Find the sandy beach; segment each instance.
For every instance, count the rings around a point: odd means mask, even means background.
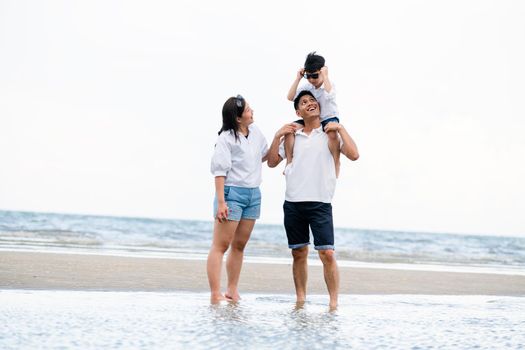
[[[206,262],[198,260],[126,257],[99,255],[43,253],[35,252],[0,252],[0,289],[100,290],[127,291],[207,291]],[[448,272],[416,271],[387,269],[340,267],[341,279],[341,294],[418,294],[441,295],[490,295],[525,296],[525,276]],[[294,290],[291,274],[291,265],[275,264],[245,263],[241,277],[240,288],[241,292],[293,294]],[[310,266],[308,292],[314,294],[327,293],[320,266]]]

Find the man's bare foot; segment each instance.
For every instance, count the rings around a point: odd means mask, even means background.
[[[294,309],[296,311],[303,309],[304,309],[305,303],[305,301],[303,300],[301,301],[296,301]]]
[[[337,302],[330,302],[329,306],[329,310],[330,312],[334,312],[336,311],[338,306]]]
[[[217,304],[223,301],[227,300],[227,298],[221,293],[215,294],[217,293],[212,293],[210,297],[210,303],[213,304]]]
[[[286,175],[286,171],[289,166],[290,166],[291,162],[291,160],[287,162],[284,169],[282,173],[284,175]]]

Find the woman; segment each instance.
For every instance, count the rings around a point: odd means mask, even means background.
[[[264,137],[258,128],[253,125],[253,111],[242,96],[238,95],[228,99],[224,104],[222,112],[223,123],[215,147],[215,151],[211,161],[211,171],[215,178],[215,186],[216,194],[214,202],[215,221],[212,245],[208,256],[207,265],[208,278],[211,292],[211,303],[217,303],[223,300],[239,301],[240,297],[238,291],[238,283],[243,260],[243,251],[249,239],[256,220],[260,215],[261,194],[259,188],[262,179],[261,175],[262,163],[266,161],[268,146]],[[226,294],[222,295],[220,284],[223,255],[230,248],[227,259],[226,266],[228,278],[228,284]]]

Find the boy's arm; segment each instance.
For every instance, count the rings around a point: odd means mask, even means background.
[[[346,130],[342,124],[332,122],[325,125],[325,132],[331,131],[333,130],[338,132],[341,137],[343,144],[341,151],[347,158],[353,161],[357,160],[359,157],[359,153],[356,145],[354,141]]]
[[[327,93],[330,93],[332,90],[332,84],[329,79],[328,74],[328,68],[325,66],[323,66],[320,71],[323,77],[323,82],[324,88]]]
[[[283,159],[279,154],[279,149],[282,137],[288,134],[295,132],[297,126],[293,123],[289,123],[291,124],[286,124],[281,128],[276,133],[267,154],[267,163],[270,168],[276,167]]]
[[[289,101],[293,101],[297,91],[298,86],[304,74],[304,70],[302,67],[297,73],[296,79],[295,80],[289,90],[287,97]]]

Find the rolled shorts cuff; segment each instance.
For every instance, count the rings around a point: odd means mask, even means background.
[[[301,248],[305,246],[310,245],[309,241],[308,243],[292,244],[291,246],[289,243],[289,248],[292,249],[296,249]]]
[[[334,245],[322,245],[320,246],[315,246],[314,249],[317,250],[335,250],[335,249]]]
[[[260,218],[260,216],[256,216],[252,217],[253,216],[247,216],[243,215],[241,218],[241,219],[246,220],[256,220]]]

